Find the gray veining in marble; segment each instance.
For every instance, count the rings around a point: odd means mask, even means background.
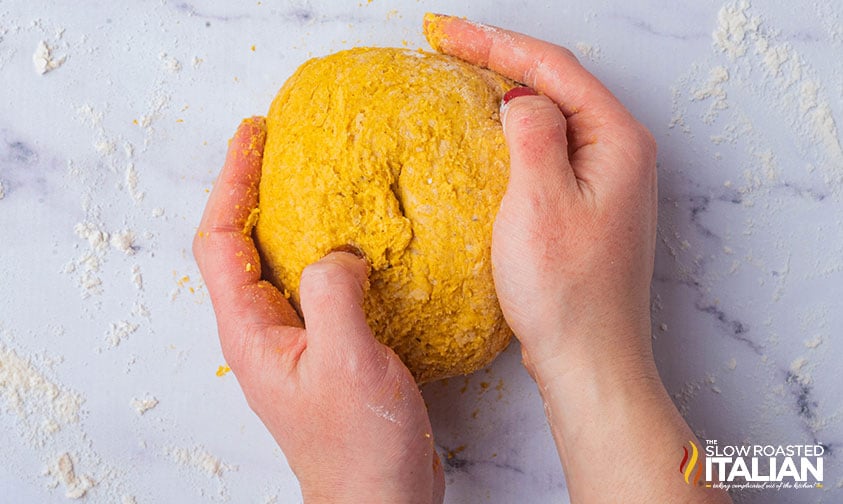
[[[0,470],[0,489],[15,502],[65,502],[67,487],[42,471],[67,451],[78,477],[91,476],[88,502],[283,502],[299,502],[298,486],[279,449],[247,406],[232,375],[215,376],[222,363],[211,306],[190,252],[190,241],[233,130],[242,117],[265,113],[279,85],[307,58],[358,45],[427,47],[420,30],[423,12],[446,12],[516,29],[567,46],[652,130],[659,144],[660,217],[653,295],[653,342],[660,372],[679,409],[700,437],[732,443],[819,444],[826,448],[824,489],[734,493],[737,503],[843,502],[843,394],[843,339],[843,152],[839,130],[843,125],[843,9],[837,0],[822,0],[800,6],[738,1],[526,2],[365,1],[340,3],[324,0],[235,3],[218,1],[113,3],[11,0],[0,5],[0,352],[12,351],[58,389],[81,397],[78,420],[59,421],[51,433],[49,401],[32,394],[15,403],[17,390],[0,380],[0,441],[6,461]],[[423,387],[446,474],[448,503],[566,502],[566,484],[534,385],[522,367],[516,343],[487,370]],[[733,33],[725,40],[745,52],[736,58],[713,41],[728,8],[760,22],[740,39]],[[42,40],[63,63],[44,75],[37,74],[31,58]],[[141,416],[129,403],[151,395],[160,402]],[[203,456],[220,463],[207,472]],[[131,235],[129,247],[112,238]]]

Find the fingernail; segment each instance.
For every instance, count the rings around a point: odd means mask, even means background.
[[[355,246],[350,244],[346,244],[331,249],[319,262],[326,260],[335,264],[339,264],[358,275],[361,283],[363,285],[364,291],[368,289],[368,277],[372,270],[371,265],[362,250]],[[354,258],[341,254],[331,255],[336,252],[342,252],[355,257]],[[363,264],[362,270],[358,269]]]
[[[538,94],[536,91],[529,87],[523,86],[519,86],[511,89],[506,93],[504,95],[502,99],[502,105],[508,104],[512,99],[523,96],[533,96]]]
[[[346,245],[341,245],[337,247],[332,248],[329,252],[329,254],[335,252],[342,252],[349,253],[356,256],[361,259],[365,259],[365,255],[362,250],[355,246],[350,244],[344,244]]]

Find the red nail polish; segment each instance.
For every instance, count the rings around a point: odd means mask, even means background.
[[[502,100],[503,104],[507,104],[511,100],[518,97],[524,96],[528,96],[537,95],[538,93],[530,87],[523,86],[519,86],[511,89],[504,95]]]

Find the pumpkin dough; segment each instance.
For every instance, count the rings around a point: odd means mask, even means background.
[[[264,276],[284,291],[298,309],[298,288],[302,270],[334,249],[351,244],[364,253],[371,266],[370,285],[363,301],[369,324],[378,339],[395,350],[419,383],[471,372],[489,364],[508,343],[511,333],[503,318],[494,289],[490,261],[491,228],[508,179],[509,159],[499,118],[500,98],[514,83],[494,73],[444,55],[402,49],[356,48],[306,62],[282,87],[269,110],[255,238],[266,266]]]

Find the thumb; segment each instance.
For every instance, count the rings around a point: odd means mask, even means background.
[[[576,188],[576,180],[568,156],[568,144],[566,132],[566,120],[558,106],[546,96],[538,95],[532,89],[525,87],[515,87],[504,95],[501,111],[501,120],[510,155],[510,176],[506,195],[516,201],[535,202],[545,209],[551,204],[557,204],[559,199]]]
[[[368,284],[368,267],[365,261],[348,252],[331,252],[320,260],[306,267],[301,276],[300,289],[300,299],[307,335],[308,347],[317,352],[332,348],[344,354],[361,355],[357,352],[367,352],[375,342],[362,307],[364,294]]]

